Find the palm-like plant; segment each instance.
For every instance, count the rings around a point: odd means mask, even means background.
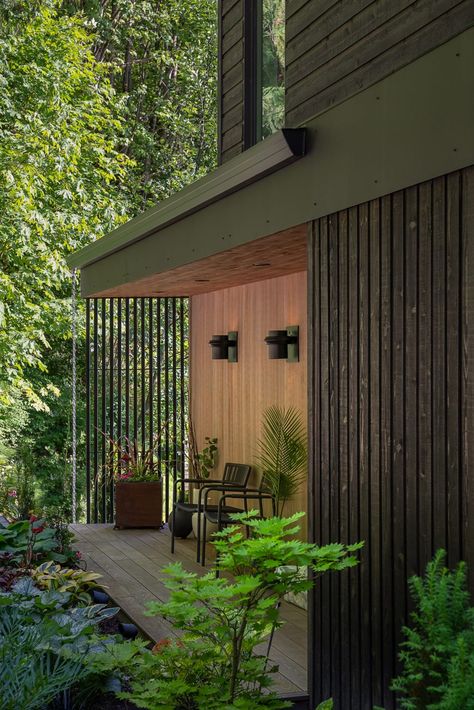
[[[307,469],[307,453],[306,434],[299,410],[292,407],[285,409],[278,406],[272,406],[264,411],[262,438],[258,443],[259,447],[258,461],[263,471],[263,485],[275,498],[277,515],[281,516],[286,502],[294,496],[305,478]]]

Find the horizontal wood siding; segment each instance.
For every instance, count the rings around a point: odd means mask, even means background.
[[[331,0],[289,0],[287,7],[286,42],[286,124],[291,127],[298,126],[314,116],[380,80],[448,40],[474,24],[474,3],[470,0],[342,0],[336,2]]]
[[[412,607],[406,584],[408,576],[422,572],[437,548],[447,549],[449,566],[464,558],[470,567],[470,587],[474,592],[474,491],[472,467],[474,440],[474,274],[474,171],[471,167],[317,220],[312,224],[309,260],[310,419],[312,532],[317,543],[366,541],[358,569],[326,579],[317,591],[311,615],[315,647],[314,675],[317,701],[333,695],[337,710],[367,710],[376,704],[390,710],[395,704],[388,687],[397,670],[396,648],[401,639],[401,627]]]
[[[221,49],[220,64],[220,134],[219,138],[220,154],[220,163],[224,162],[243,151],[243,117],[244,95],[244,0],[221,0],[220,7],[221,17],[219,18],[221,35],[220,44]]]

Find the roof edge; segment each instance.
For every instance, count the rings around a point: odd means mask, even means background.
[[[306,128],[289,129],[285,127],[195,182],[187,186],[171,197],[121,226],[102,238],[67,257],[66,262],[71,269],[81,269],[114,253],[188,216],[297,160],[306,154]]]

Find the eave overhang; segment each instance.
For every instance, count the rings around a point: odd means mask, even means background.
[[[208,268],[212,272],[208,282],[201,284],[202,292],[222,288],[236,263],[250,262],[258,251],[259,260],[277,250],[284,262],[287,248],[294,252],[295,241],[290,246],[288,234],[298,241],[301,256],[302,232],[293,230],[313,220],[474,164],[474,93],[472,89],[472,66],[474,62],[474,28],[465,32],[388,77],[312,119],[306,124],[305,155],[299,158],[286,140],[274,151],[269,138],[160,205],[71,257],[68,262],[71,267],[81,268],[81,292],[84,297],[142,295],[193,295],[188,286],[192,278],[193,285]],[[288,274],[300,267],[302,259],[298,258],[295,263],[288,259]],[[224,187],[215,176],[232,176]],[[204,196],[206,184],[216,191]],[[264,158],[262,151],[268,151],[274,156]]]
[[[304,155],[306,148],[306,128],[282,129],[271,136],[227,163],[220,166],[204,177],[184,188],[178,193],[118,228],[105,237],[91,244],[68,257],[67,262],[70,267],[81,269],[137,242],[198,211],[288,165]]]

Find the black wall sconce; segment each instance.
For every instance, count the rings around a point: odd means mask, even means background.
[[[237,331],[232,331],[225,335],[213,335],[209,343],[212,349],[212,359],[226,359],[230,362],[237,362]]]
[[[290,326],[283,330],[273,330],[269,331],[268,335],[265,339],[265,343],[268,345],[269,349],[268,353],[269,359],[285,359],[289,362],[299,362],[299,326]]]

